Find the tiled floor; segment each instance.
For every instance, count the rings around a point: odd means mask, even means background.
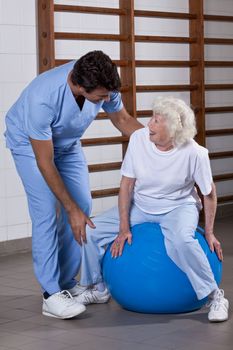
[[[233,350],[233,318],[231,314],[228,322],[213,324],[208,323],[206,310],[197,311],[192,313],[175,315],[153,315],[133,313],[122,309],[113,301],[105,305],[95,305],[89,306],[86,312],[75,319],[69,320],[59,320],[41,316],[41,298],[38,285],[33,275],[30,253],[0,258],[0,350],[14,349],[23,350],[66,350],[103,350],[107,349],[116,350],[136,350],[185,349],[194,350],[198,349],[225,350]],[[220,219],[216,225],[216,231],[223,244],[225,255],[222,285],[228,298],[233,306],[233,218]]]

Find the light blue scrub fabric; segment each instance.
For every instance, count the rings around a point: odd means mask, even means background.
[[[32,249],[35,274],[43,290],[51,294],[64,289],[72,288],[76,283],[75,279],[80,265],[80,247],[74,239],[64,208],[58,202],[45,181],[38,168],[30,142],[29,137],[39,140],[53,140],[54,148],[54,162],[68,190],[76,202],[88,216],[91,211],[91,200],[88,171],[86,162],[79,139],[98,113],[101,108],[109,113],[120,111],[123,106],[119,92],[111,92],[109,102],[102,101],[94,104],[86,99],[81,111],[73,96],[67,81],[68,74],[72,69],[75,61],[69,63],[46,72],[35,78],[25,89],[16,102],[8,112],[6,118],[6,130],[5,134],[7,147],[11,150],[17,170],[21,178],[27,195],[29,210],[32,222]]]

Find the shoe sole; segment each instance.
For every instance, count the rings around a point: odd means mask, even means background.
[[[208,317],[209,322],[216,323],[227,321],[229,317],[228,318],[228,314],[227,317],[226,317],[222,319],[215,319],[217,318],[209,319]],[[227,310],[229,310],[229,302],[227,299],[226,306]]]
[[[228,316],[227,318],[221,319],[209,319],[209,322],[216,323],[223,322],[228,320]]]
[[[87,305],[96,304],[102,304],[107,303],[110,299],[111,298],[110,295],[107,299],[99,301],[97,301],[89,303],[83,303],[79,302],[83,305]]]
[[[86,307],[83,305],[81,306],[83,306],[82,310],[80,310],[77,314],[77,312],[71,315],[64,317],[65,316],[60,316],[50,313],[46,311],[42,311],[42,314],[45,316],[61,319],[68,319],[73,318],[79,315],[85,311],[86,311]]]

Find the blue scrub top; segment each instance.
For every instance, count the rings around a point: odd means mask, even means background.
[[[69,148],[73,146],[80,147],[80,139],[86,129],[95,118],[101,108],[108,113],[119,112],[123,107],[120,92],[112,92],[110,95],[110,101],[106,102],[102,101],[95,103],[91,102],[86,99],[81,111],[77,104],[67,81],[68,75],[73,68],[75,60],[66,64],[50,70],[37,76],[23,91],[18,99],[8,112],[6,116],[6,124],[7,128],[5,134],[7,147],[19,154],[32,154],[33,152],[29,138],[40,140],[53,140],[54,147],[55,151]]]

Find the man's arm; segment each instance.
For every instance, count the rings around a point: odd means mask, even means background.
[[[216,212],[217,204],[216,188],[213,182],[211,192],[207,195],[203,196],[204,204],[205,225],[205,236],[211,250],[211,252],[215,250],[220,260],[223,260],[223,256],[220,242],[217,239],[214,234],[214,224]]]
[[[136,130],[144,127],[141,123],[136,120],[138,119],[136,119],[129,115],[129,114],[124,107],[120,110],[120,111],[112,113],[108,113],[108,115],[114,126],[126,136],[129,136]]]
[[[52,140],[40,140],[30,139],[32,146],[36,159],[38,167],[41,173],[51,190],[64,207],[68,215],[70,224],[75,238],[80,244],[86,240],[86,233],[85,228],[86,224],[93,228],[95,227],[91,220],[86,216],[78,206],[74,200],[71,195],[67,190],[63,181],[54,163],[54,152]]]

